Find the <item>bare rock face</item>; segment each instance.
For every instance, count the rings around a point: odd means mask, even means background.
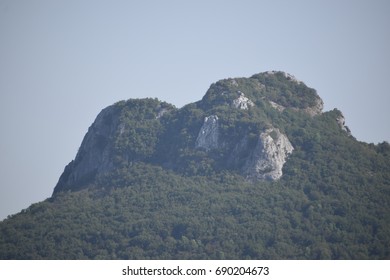
[[[348,126],[345,125],[345,119],[344,115],[340,112],[340,114],[336,119],[337,122],[339,126],[343,131],[347,132],[348,135],[351,135],[351,132]]]
[[[240,96],[232,102],[232,106],[239,109],[248,110],[250,106],[251,107],[255,105],[254,104],[249,98],[247,98],[243,92],[239,91]]]
[[[277,104],[277,103],[270,100],[269,101],[270,105],[275,109],[280,112],[283,112],[286,108],[283,106],[279,104]]]
[[[119,123],[118,118],[115,117],[117,114],[115,106],[111,106],[103,109],[89,129],[83,140],[79,150],[74,160],[67,165],[56,186],[54,192],[65,190],[69,188],[74,188],[87,182],[97,174],[108,172],[114,168],[112,157],[112,144],[110,140],[119,127]]]
[[[124,165],[137,161],[145,160],[150,157],[149,147],[154,148],[156,140],[159,136],[158,131],[160,120],[164,114],[168,114],[174,108],[170,105],[153,99],[140,99],[134,100],[122,101],[106,108],[100,112],[84,137],[75,159],[70,162],[65,168],[54,190],[54,193],[69,190],[77,190],[92,184],[99,175],[103,175],[113,171]],[[144,133],[143,127],[150,127],[148,132]]]
[[[196,148],[202,148],[206,150],[207,151],[217,148],[219,145],[219,131],[218,116],[214,115],[212,115],[208,117],[205,117],[204,122],[198,134],[195,145]]]
[[[313,117],[314,116],[321,114],[323,112],[323,108],[324,104],[322,100],[323,99],[318,98],[316,101],[316,104],[313,106],[305,108],[304,111],[308,114]]]
[[[257,144],[254,150],[247,161],[244,167],[244,173],[249,180],[278,180],[282,175],[282,169],[289,154],[291,154],[294,149],[287,136],[283,134],[276,128],[270,128],[260,134]]]
[[[232,167],[239,167],[241,174],[251,181],[266,180],[276,181],[282,176],[282,168],[286,161],[288,156],[294,149],[288,138],[277,129],[272,127],[259,134],[256,146],[254,148],[250,148],[247,134],[241,140],[236,143],[231,151],[231,155],[228,160],[228,165]],[[205,118],[204,122],[200,130],[196,141],[195,148],[201,148],[207,151],[226,146],[220,143],[226,143],[227,139],[220,139],[218,118],[215,114]],[[239,155],[243,153],[249,153],[248,157],[243,163]]]

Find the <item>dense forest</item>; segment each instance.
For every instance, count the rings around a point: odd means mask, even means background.
[[[0,259],[390,259],[390,145],[386,142],[375,145],[357,141],[340,123],[341,113],[338,109],[309,115],[305,109],[318,105],[319,97],[314,90],[282,73],[258,74],[250,78],[228,79],[213,84],[202,100],[179,109],[155,99],[131,100],[118,102],[102,113],[102,125],[98,126],[98,119],[91,127],[74,161],[67,166],[52,197],[35,204],[0,223]],[[250,152],[256,145],[259,133],[271,125],[286,134],[294,149],[283,166],[283,176],[278,180],[247,180],[242,171]],[[205,117],[217,114],[219,121],[218,134],[221,144],[213,150],[197,149],[195,144]],[[243,92],[253,102],[253,106],[245,110],[232,107],[230,101]],[[99,162],[92,173],[84,162]],[[104,156],[89,155],[91,145]],[[77,180],[77,175],[81,165],[86,175]],[[104,135],[97,132],[104,125]],[[245,148],[235,152],[244,142]],[[232,154],[238,154],[233,161]]]

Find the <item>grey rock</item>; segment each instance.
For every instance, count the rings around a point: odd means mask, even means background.
[[[343,131],[347,132],[348,135],[351,135],[351,132],[348,126],[345,125],[345,119],[344,115],[340,112],[340,114],[336,119],[337,122],[339,126]]]
[[[283,112],[285,109],[285,107],[277,103],[270,100],[269,101],[270,105],[275,109],[280,112]]]
[[[195,148],[202,148],[208,151],[212,149],[218,148],[219,144],[219,129],[218,116],[214,115],[210,115],[212,116],[205,117],[204,122],[198,134],[195,145]]]
[[[316,104],[314,106],[308,107],[304,109],[303,110],[311,116],[313,116],[312,117],[317,115],[322,114],[324,104],[321,98],[317,98],[316,100]]]
[[[293,81],[299,84],[301,83],[301,81],[297,79],[294,75],[281,71],[267,71],[266,74],[269,75],[274,75],[278,73],[282,73],[286,79]]]
[[[291,154],[294,149],[287,136],[283,134],[276,128],[269,128],[260,134],[257,144],[244,166],[244,173],[248,179],[253,181],[258,180],[278,180],[282,175],[282,169],[289,154]]]
[[[239,109],[248,110],[250,106],[251,107],[255,105],[254,104],[250,99],[246,97],[244,93],[240,91],[237,92],[241,95],[236,99],[234,101],[233,99],[232,106]]]
[[[82,142],[78,152],[74,160],[67,165],[56,186],[54,192],[76,187],[85,184],[98,174],[107,172],[114,169],[112,149],[112,142],[111,140],[117,130],[121,133],[124,129],[120,127],[119,122],[117,108],[114,106],[110,106],[100,112],[93,124],[90,127]]]

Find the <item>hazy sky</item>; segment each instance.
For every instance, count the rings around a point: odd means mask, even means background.
[[[50,196],[55,185],[66,164],[74,158],[84,135],[101,109],[117,101],[131,98],[156,97],[179,107],[201,99],[211,83],[230,77],[246,77],[268,70],[282,70],[292,74],[317,91],[324,101],[326,111],[337,107],[345,114],[347,124],[358,141],[375,142],[390,141],[390,94],[389,90],[390,68],[390,1],[341,1],[260,1],[239,0],[233,1],[169,1],[68,1],[0,0],[0,220]]]

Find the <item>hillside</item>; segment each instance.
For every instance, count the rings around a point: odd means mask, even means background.
[[[172,105],[155,99],[133,99],[118,102],[102,110],[85,135],[75,159],[67,165],[54,190],[51,198],[35,204],[0,223],[0,259],[390,259],[390,145],[386,142],[376,145],[358,142],[345,124],[343,115],[338,109],[323,113],[323,103],[316,91],[287,73],[271,71],[254,75],[249,78],[225,79],[212,84],[202,99],[179,109]]]

